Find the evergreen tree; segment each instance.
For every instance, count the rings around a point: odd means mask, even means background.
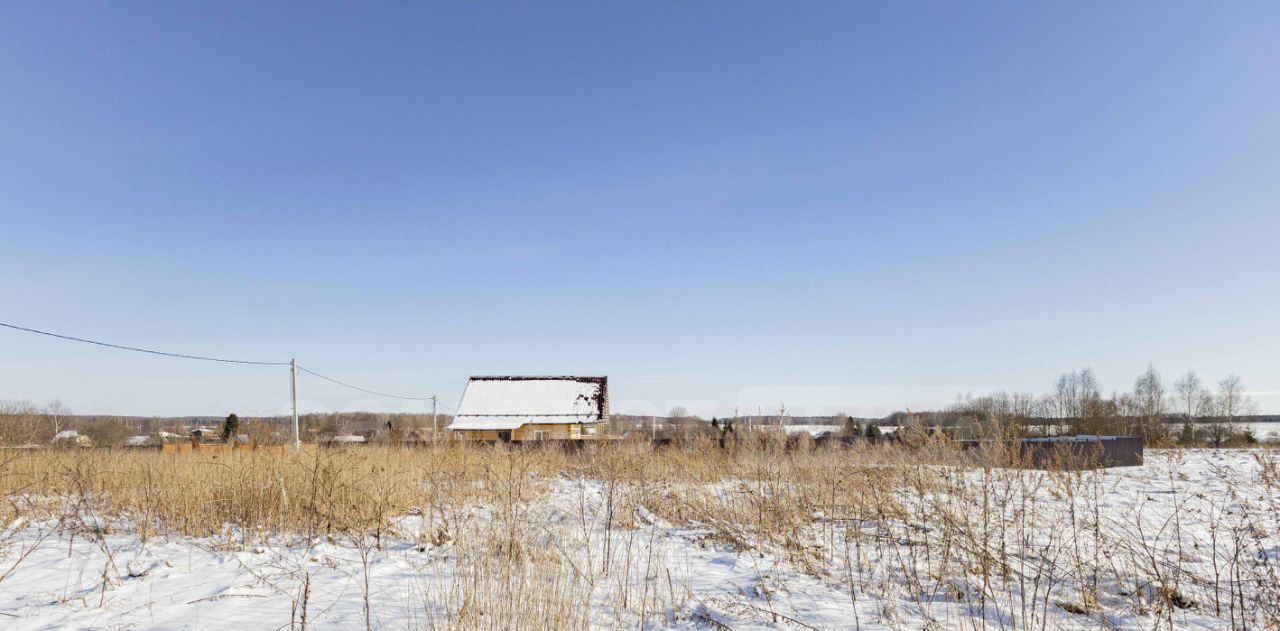
[[[866,437],[874,438],[879,437],[883,434],[882,433],[878,425],[874,424],[868,424],[866,428]]]
[[[239,424],[239,420],[237,415],[232,413],[225,419],[221,433],[221,437],[224,442],[228,442],[230,438],[238,434]]]
[[[730,438],[730,434],[733,434],[733,428],[731,420],[727,420],[720,428],[720,434],[718,440],[720,448],[723,449],[726,447],[726,439]],[[713,424],[715,422],[713,418]]]
[[[846,435],[853,436],[863,436],[863,431],[861,425],[850,416],[846,418],[845,426],[844,430]]]

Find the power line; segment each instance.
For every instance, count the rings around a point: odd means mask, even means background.
[[[341,386],[377,396],[406,400],[423,401],[433,401],[432,411],[433,425],[436,414],[437,397],[408,397],[383,393],[366,389],[334,379],[297,365],[296,360],[285,362],[272,362],[240,360],[174,353],[108,343],[34,329],[1,322],[0,327],[104,347],[169,357],[236,364],[252,365],[289,366],[291,378],[290,389],[292,401],[293,443],[296,451],[300,444],[298,420],[296,376],[299,370]]]
[[[174,353],[121,345],[54,333],[0,322],[0,326],[20,331],[38,334],[61,339],[117,349],[170,357],[227,363],[254,365],[289,366],[292,362],[270,362],[230,359]],[[299,365],[297,369],[339,385],[370,394],[397,399],[421,401],[431,400],[435,397],[408,397],[384,393],[370,390],[349,384],[315,372]]]
[[[298,364],[297,369],[330,382],[352,389],[374,395],[398,399],[420,401],[427,401],[432,400],[436,397],[411,397],[389,394],[370,390],[349,384],[318,373],[302,366]]]
[[[276,362],[254,361],[219,358],[166,352],[127,346],[114,344],[43,331],[0,322],[0,326],[16,330],[48,336],[56,338],[112,348],[150,354],[179,358],[235,364],[285,366],[289,365],[289,362]]]

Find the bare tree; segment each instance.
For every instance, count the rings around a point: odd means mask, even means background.
[[[56,436],[59,432],[63,430],[66,424],[70,419],[72,412],[60,399],[52,399],[45,407],[43,412],[46,419],[49,423],[52,431],[52,436]]]
[[[1165,423],[1167,413],[1166,404],[1166,396],[1161,377],[1152,364],[1135,382],[1134,391],[1126,415],[1135,416],[1138,422],[1138,431],[1141,435],[1150,439],[1161,438],[1167,436],[1167,427]]]
[[[28,401],[0,401],[0,444],[15,446],[37,442],[42,438],[43,430],[39,410],[35,405]]]
[[[1070,373],[1061,375],[1055,383],[1055,390],[1051,398],[1054,417],[1075,425],[1071,421],[1079,419],[1081,415],[1079,402],[1080,398],[1079,375],[1074,371]]]
[[[1026,393],[1008,393],[1000,391],[986,396],[975,398],[968,396],[961,398],[947,410],[948,424],[953,425],[958,437],[970,438],[999,436],[1012,437],[1025,435],[1028,430],[1028,425],[1037,412],[1036,397]]]
[[[1035,395],[1023,392],[1014,392],[1010,398],[1010,412],[1013,417],[1028,422],[1037,415],[1037,400]]]
[[[1255,405],[1252,399],[1248,397],[1238,376],[1230,375],[1219,382],[1218,391],[1211,404],[1213,417],[1208,424],[1208,434],[1215,447],[1219,447],[1233,435],[1239,432],[1238,417],[1254,413]]]
[[[1190,442],[1194,442],[1196,438],[1198,420],[1207,413],[1212,399],[1208,391],[1204,388],[1200,379],[1193,370],[1174,383],[1174,399],[1178,412],[1184,416],[1185,427],[1184,431]]]
[[[1084,433],[1090,417],[1101,410],[1102,398],[1097,380],[1091,369],[1085,368],[1078,372],[1074,371],[1060,376],[1055,385],[1055,392],[1052,396],[1054,415],[1066,422],[1075,433]]]
[[[1115,418],[1117,414],[1117,407],[1114,400],[1105,398],[1101,392],[1098,380],[1090,368],[1080,370],[1079,380],[1080,406],[1080,423],[1083,433],[1098,434],[1115,432]]]

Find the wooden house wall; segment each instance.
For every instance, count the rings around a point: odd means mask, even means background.
[[[562,424],[526,424],[512,431],[512,441],[532,441],[537,440],[536,432],[546,432],[544,440],[566,440],[593,439],[598,437],[603,430],[602,424],[597,425],[596,435],[588,434],[583,431],[583,425],[576,423],[566,423]],[[486,441],[499,441],[499,430],[454,430],[455,436],[463,440]]]

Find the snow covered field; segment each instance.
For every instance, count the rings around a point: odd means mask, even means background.
[[[1262,422],[1260,423],[1246,423],[1242,424],[1244,428],[1248,429],[1254,436],[1258,440],[1262,442],[1280,442],[1280,423],[1272,422]]]
[[[1149,451],[1145,467],[1076,473],[875,464],[894,476],[891,507],[873,490],[864,495],[825,493],[821,484],[801,487],[762,459],[748,475],[707,483],[527,473],[538,492],[530,497],[398,514],[382,540],[340,534],[247,536],[233,527],[215,537],[153,536],[144,542],[126,521],[94,517],[88,529],[50,521],[10,523],[0,569],[0,629],[110,629],[455,628],[676,628],[915,629],[1274,628],[1280,620],[1280,483],[1274,478],[1280,458],[1275,451]],[[876,475],[857,481],[874,488]],[[802,506],[799,519],[785,511]]]

